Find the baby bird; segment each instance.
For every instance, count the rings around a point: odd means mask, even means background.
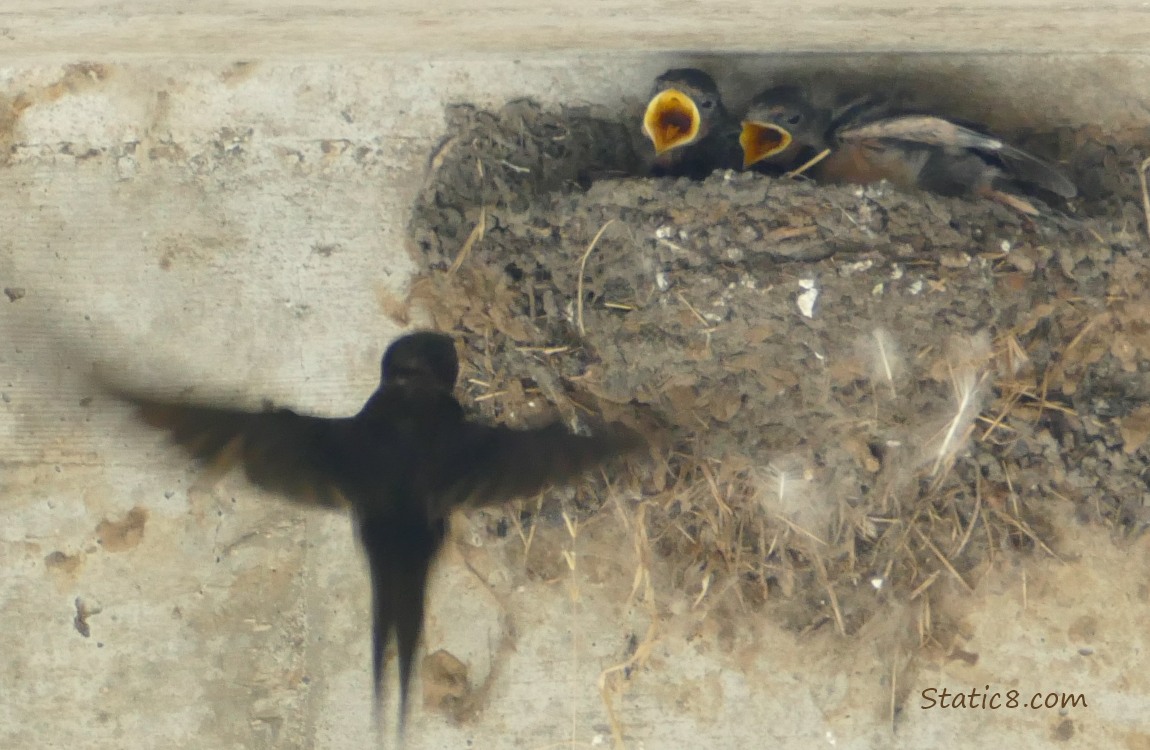
[[[972,126],[932,115],[898,111],[880,97],[860,97],[838,108],[816,106],[807,91],[790,85],[771,88],[753,98],[743,119],[740,138],[745,169],[759,163],[772,163],[791,171],[809,165],[809,174],[819,182],[867,184],[885,179],[902,189],[919,189],[950,196],[977,196],[993,199],[1031,216],[1040,211],[1020,193],[1049,193],[1069,199],[1077,194],[1076,186],[1053,165]]]
[[[726,110],[714,79],[703,71],[693,68],[670,69],[656,79],[653,93],[643,116],[642,131],[654,147],[654,162],[651,171],[654,176],[686,177],[701,181],[716,170],[740,169],[742,158],[738,138],[738,123]]]

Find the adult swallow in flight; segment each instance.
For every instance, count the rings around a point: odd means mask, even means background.
[[[656,79],[653,93],[646,107],[642,122],[642,132],[654,146],[655,158],[651,172],[656,176],[686,177],[701,181],[717,169],[741,169],[742,154],[739,147],[739,124],[724,107],[717,84],[709,74],[694,68],[669,69]]]
[[[162,400],[105,384],[105,390],[136,407],[138,418],[151,427],[167,430],[175,442],[220,474],[238,462],[254,485],[299,503],[352,509],[369,565],[373,592],[373,678],[379,706],[384,651],[393,635],[397,644],[400,682],[400,728],[406,714],[409,685],[422,629],[428,572],[445,539],[449,514],[459,506],[497,504],[518,497],[534,495],[551,483],[570,481],[583,472],[645,445],[637,433],[617,424],[592,437],[573,434],[559,424],[525,431],[470,422],[452,392],[460,369],[451,337],[424,331],[397,339],[382,357],[381,383],[356,416],[337,418],[306,416],[287,409],[253,412],[209,404]]]
[[[825,157],[810,166],[810,176],[821,182],[867,184],[885,179],[904,189],[919,189],[951,196],[979,196],[993,199],[1029,215],[1039,213],[1032,203],[1017,193],[1043,191],[1067,198],[1076,196],[1076,186],[1054,166],[971,125],[928,114],[900,112],[879,96],[860,97],[837,109],[813,105],[811,95],[799,87],[787,85],[767,89],[752,100],[743,119],[740,139],[745,167],[761,163],[774,163],[787,169],[797,169],[825,152]]]

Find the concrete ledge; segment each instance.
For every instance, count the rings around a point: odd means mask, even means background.
[[[1138,0],[1056,5],[1042,0],[941,2],[925,3],[908,0],[791,0],[758,4],[735,0],[651,4],[624,0],[578,3],[549,0],[513,0],[487,5],[459,0],[437,2],[349,0],[329,4],[250,0],[188,4],[174,0],[122,3],[111,6],[89,0],[65,0],[47,8],[30,10],[26,4],[10,2],[0,12],[0,53],[8,60],[55,56],[64,50],[76,55],[187,55],[213,53],[260,56],[272,54],[313,55],[432,53],[443,55],[572,50],[630,51],[701,50],[757,52],[1051,52],[1142,53],[1150,36],[1150,6]]]

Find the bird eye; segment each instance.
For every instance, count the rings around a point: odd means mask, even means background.
[[[714,107],[715,103],[712,99],[702,99],[699,103],[700,109],[711,109]]]
[[[786,123],[793,126],[799,124],[802,120],[802,116],[799,112],[791,115],[786,118]]]

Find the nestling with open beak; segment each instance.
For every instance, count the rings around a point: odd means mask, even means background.
[[[885,179],[903,189],[919,189],[949,196],[976,196],[995,200],[1023,213],[1037,215],[1039,210],[1020,193],[1040,195],[1044,192],[1069,199],[1077,194],[1076,187],[1054,166],[971,125],[928,114],[895,111],[889,103],[878,97],[859,97],[838,108],[816,106],[807,92],[797,86],[780,86],[766,90],[753,99],[742,122],[740,138],[744,167],[766,162],[776,164],[788,170],[801,170],[820,182],[867,184]]]
[[[642,132],[653,144],[655,156],[651,171],[654,176],[686,177],[700,181],[716,170],[741,168],[741,156],[738,141],[738,124],[725,109],[717,85],[711,76],[699,69],[681,68],[666,71],[656,79],[653,94],[647,105],[642,122]]]
[[[401,337],[389,346],[381,362],[381,383],[356,416],[337,418],[306,416],[287,409],[255,412],[212,404],[157,399],[102,381],[103,390],[135,406],[141,422],[168,431],[175,441],[218,473],[241,464],[249,481],[288,500],[311,505],[351,508],[370,569],[373,595],[372,671],[378,708],[385,649],[394,636],[398,652],[400,726],[402,730],[415,654],[422,633],[425,593],[429,571],[445,539],[449,514],[459,506],[496,504],[537,493],[550,483],[570,481],[585,471],[646,445],[636,432],[616,424],[592,436],[575,435],[558,423],[538,429],[519,430],[470,422],[452,392],[460,370],[452,338],[438,333],[422,332]]]

